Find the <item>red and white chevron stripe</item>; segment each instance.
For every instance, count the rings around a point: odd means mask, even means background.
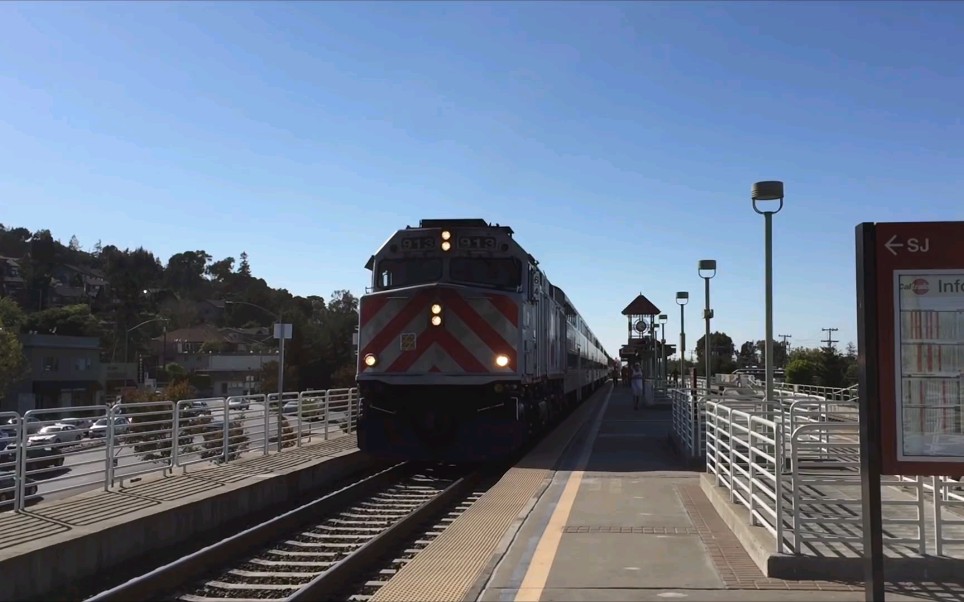
[[[359,374],[510,374],[519,371],[518,358],[520,305],[508,296],[496,293],[462,292],[452,288],[434,287],[413,292],[390,291],[362,297],[360,305],[359,352]],[[431,306],[437,303],[442,307],[442,325],[431,325]],[[510,358],[507,367],[497,367],[495,357],[501,354]],[[373,353],[377,358],[377,365],[370,367],[364,364],[364,357]],[[414,349],[403,346],[403,339],[410,341],[414,334]]]

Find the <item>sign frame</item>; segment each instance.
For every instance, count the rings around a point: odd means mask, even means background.
[[[275,323],[274,325],[273,338],[277,340],[291,340],[293,337],[293,325],[289,323]]]
[[[867,434],[879,442],[879,473],[889,475],[910,474],[932,476],[964,477],[964,456],[908,456],[903,453],[903,426],[904,410],[902,383],[904,376],[901,359],[902,345],[900,278],[911,274],[939,277],[942,272],[964,275],[964,222],[890,222],[861,224],[857,228],[858,316],[859,334],[861,371],[868,371],[860,383],[861,405],[867,404],[870,411],[877,414],[865,421],[862,412],[861,420],[875,427]]]

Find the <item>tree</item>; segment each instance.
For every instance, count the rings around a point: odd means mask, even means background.
[[[251,278],[251,274],[250,265],[248,261],[248,256],[246,252],[242,252],[240,255],[240,263],[238,269],[238,274],[245,278]]]
[[[749,368],[759,365],[759,360],[757,354],[757,344],[752,341],[747,341],[742,344],[739,352],[737,361],[739,368]]]
[[[796,348],[791,353],[785,374],[787,383],[842,388],[856,384],[857,369],[856,350],[848,348],[848,355],[842,355],[833,348],[824,347],[822,348]]]
[[[327,300],[322,294],[298,297],[285,290],[274,288],[252,273],[249,254],[241,251],[238,262],[232,256],[215,261],[204,250],[187,250],[171,255],[166,264],[145,248],[123,249],[99,241],[89,250],[84,250],[75,235],[64,245],[48,230],[30,230],[0,225],[0,255],[18,258],[27,288],[22,319],[4,318],[16,334],[23,331],[100,337],[104,361],[115,361],[128,340],[131,352],[142,349],[144,344],[161,333],[162,323],[151,323],[128,333],[134,325],[165,316],[168,330],[191,327],[213,318],[220,326],[263,327],[275,321],[270,314],[281,314],[283,320],[294,325],[294,338],[286,343],[286,389],[353,386],[356,361],[352,335],[357,323],[358,299],[347,290],[334,291]],[[107,282],[93,284],[102,288],[90,305],[49,307],[53,272],[70,263],[90,270],[95,280],[100,273]],[[216,299],[241,301],[265,308],[268,312],[241,304],[227,306],[220,312],[197,302]],[[276,389],[276,370],[273,366],[265,370],[265,389]],[[206,388],[204,375],[192,373],[182,376],[195,387]],[[86,276],[73,283],[78,286],[91,284]],[[9,313],[10,305],[0,304],[0,314]],[[265,346],[274,348],[277,342],[269,339]]]
[[[712,332],[710,337],[711,355],[712,353],[711,368],[713,374],[731,373],[737,368],[734,359],[736,353],[735,346],[732,340],[727,334],[720,332]],[[696,342],[697,363],[696,363],[697,375],[704,375],[705,369],[705,361],[704,357],[705,335]]]
[[[165,284],[172,289],[195,299],[201,299],[207,296],[208,288],[205,284],[204,274],[207,264],[211,261],[211,256],[202,250],[177,253],[170,258],[164,271]]]
[[[814,385],[818,384],[818,377],[821,370],[820,363],[809,357],[798,357],[790,360],[785,370],[785,378],[787,383],[793,384]]]
[[[774,341],[773,345],[774,367],[785,367],[788,361],[787,348],[787,343],[782,341]],[[766,364],[766,340],[758,340],[755,344],[756,353],[758,357],[758,367]]]
[[[29,264],[27,281],[33,294],[31,306],[41,309],[45,308],[48,303],[52,274],[57,264],[62,246],[54,240],[49,230],[44,229],[34,233],[29,242]]]
[[[26,316],[23,310],[16,301],[9,297],[0,298],[0,324],[16,333],[21,332],[22,328],[26,321]]]
[[[24,315],[19,306],[9,298],[1,298],[0,303],[0,400],[4,396],[11,385],[18,381],[24,375],[26,366],[24,359],[22,346],[18,334],[24,321]]]
[[[213,279],[219,282],[224,283],[228,282],[233,274],[234,258],[232,257],[228,257],[211,264],[206,268],[206,273]]]
[[[100,337],[103,333],[103,328],[100,321],[93,315],[89,306],[82,304],[53,308],[30,314],[26,319],[24,329],[43,334],[54,334],[65,336]]]

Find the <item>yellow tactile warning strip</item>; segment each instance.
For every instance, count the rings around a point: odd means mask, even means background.
[[[10,512],[0,513],[0,551],[0,557],[17,551],[8,549],[44,537],[65,533],[76,527],[94,526],[98,523],[143,510],[160,504],[215,490],[247,478],[287,469],[358,447],[355,433],[326,441],[306,444],[297,449],[288,449],[279,454],[242,459],[215,467],[190,470],[185,474],[170,476],[160,476],[109,491],[92,492],[31,507],[20,513]]]
[[[371,602],[448,602],[464,599],[487,568],[500,542],[513,522],[517,520],[522,512],[547,485],[552,476],[554,466],[572,438],[586,420],[605,398],[609,390],[607,385],[593,398],[581,406],[522,460],[505,474],[501,480],[481,497],[406,565],[383,587],[376,592]],[[540,468],[524,468],[531,465]]]

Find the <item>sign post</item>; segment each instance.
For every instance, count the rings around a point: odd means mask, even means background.
[[[944,476],[964,476],[964,418],[961,400],[964,355],[959,351],[964,343],[964,222],[908,222],[900,223],[862,223],[856,229],[859,402],[866,601],[884,601],[884,580],[880,476],[905,474]]]
[[[292,324],[279,323],[274,324],[274,338],[279,340],[278,393],[277,431],[278,449],[279,453],[283,448],[283,431],[282,426],[283,412],[284,372],[285,350],[285,341],[292,338],[293,329]]]

